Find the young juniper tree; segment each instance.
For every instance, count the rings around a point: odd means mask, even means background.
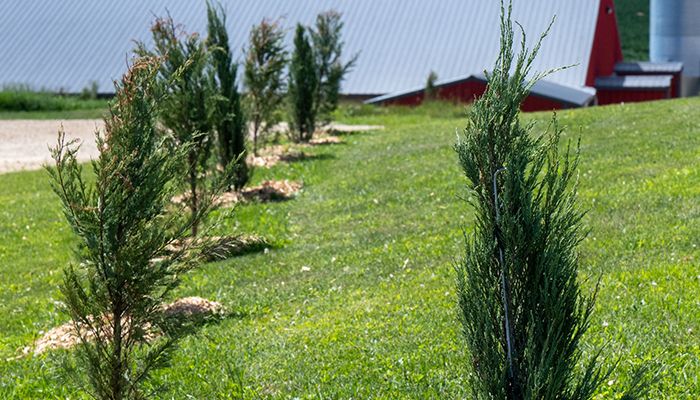
[[[97,133],[97,145],[101,155],[91,163],[95,183],[86,184],[83,171],[75,156],[79,147],[73,142],[66,142],[65,133],[60,133],[57,147],[51,150],[56,166],[48,168],[53,188],[62,202],[65,216],[79,239],[78,263],[66,269],[61,290],[76,333],[82,342],[76,352],[80,360],[79,367],[87,376],[85,387],[92,397],[100,399],[140,399],[148,397],[149,378],[153,370],[164,365],[178,336],[171,323],[162,313],[161,305],[171,289],[177,286],[179,277],[198,263],[195,248],[185,247],[174,253],[167,251],[168,246],[181,238],[206,215],[211,207],[211,199],[205,201],[195,214],[187,217],[166,210],[179,176],[179,165],[186,156],[187,148],[174,153],[164,145],[163,135],[156,128],[156,107],[161,100],[155,78],[161,61],[156,58],[143,58],[135,61],[117,88],[117,95],[106,118],[104,135]]]
[[[315,129],[316,117],[316,107],[315,102],[318,83],[313,50],[307,37],[305,28],[298,23],[294,39],[294,50],[290,65],[288,91],[290,106],[290,131],[291,139],[296,142],[308,142],[312,137]]]
[[[183,181],[189,186],[185,198],[192,213],[198,214],[207,172],[212,140],[211,133],[212,129],[207,104],[210,98],[209,84],[206,72],[208,54],[203,43],[196,34],[186,35],[178,25],[177,27],[171,17],[157,19],[151,29],[155,49],[149,51],[142,42],[137,46],[136,54],[143,56],[157,56],[164,60],[159,71],[159,81],[172,83],[168,88],[169,94],[159,106],[160,121],[174,135],[175,147],[186,146],[189,150],[184,166]],[[197,236],[198,224],[192,225],[192,235]],[[176,73],[180,74],[177,79],[173,79]]]
[[[309,31],[313,48],[318,82],[317,86],[315,104],[315,112],[324,123],[330,122],[330,114],[337,108],[341,83],[345,76],[355,65],[358,55],[354,55],[346,64],[341,60],[344,43],[341,38],[343,25],[340,13],[332,10],[317,15],[315,29]]]
[[[233,62],[229,44],[228,34],[226,30],[226,16],[220,4],[218,12],[211,4],[207,2],[208,30],[208,35],[206,43],[210,51],[212,69],[210,78],[213,92],[216,93],[212,115],[212,125],[215,129],[218,136],[219,158],[221,165],[225,166],[234,161],[236,162],[236,178],[233,186],[238,190],[246,184],[249,178],[249,173],[245,159],[247,127],[241,104],[241,99],[238,91],[237,78],[238,63]]]
[[[284,98],[283,89],[284,91],[283,71],[287,62],[287,53],[283,45],[284,33],[277,23],[264,20],[258,25],[253,27],[250,33],[249,46],[246,52],[245,61],[244,83],[247,89],[246,102],[248,110],[248,114],[252,124],[253,142],[253,153],[257,155],[259,140],[267,135],[272,128],[279,122],[279,112]]]
[[[465,258],[458,267],[458,294],[464,333],[471,355],[473,399],[590,399],[612,370],[600,368],[596,355],[581,371],[577,369],[582,357],[579,341],[588,329],[595,296],[584,296],[577,280],[577,246],[586,234],[581,222],[583,213],[576,205],[576,177],[578,150],[571,154],[568,144],[563,154],[559,149],[560,131],[555,119],[549,131],[539,137],[530,133],[531,125],[523,127],[518,120],[519,108],[532,86],[543,74],[531,76],[531,66],[539,48],[539,41],[531,52],[526,51],[524,32],[519,55],[514,57],[511,10],[502,8],[500,54],[493,71],[489,76],[487,92],[473,104],[466,130],[455,147],[468,182],[476,215],[475,231],[467,240]],[[631,399],[638,395],[642,387],[637,380],[624,398]]]

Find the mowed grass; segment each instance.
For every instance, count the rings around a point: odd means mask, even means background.
[[[182,341],[170,366],[156,375],[165,388],[158,398],[389,399],[435,399],[470,398],[466,380],[468,360],[458,322],[453,265],[463,251],[462,229],[472,230],[472,212],[465,201],[465,182],[451,147],[465,122],[462,107],[433,104],[415,109],[345,107],[337,116],[342,122],[385,125],[385,130],[344,136],[345,144],[313,148],[316,159],[255,171],[254,183],[268,178],[304,181],[304,190],[296,199],[286,202],[242,205],[220,229],[228,233],[259,233],[273,240],[271,250],[206,265],[186,277],[174,296],[201,296],[224,303],[232,314]],[[581,246],[581,278],[585,291],[592,290],[597,277],[601,276],[600,291],[592,325],[585,342],[587,356],[602,344],[608,364],[622,360],[599,398],[613,398],[624,386],[634,365],[651,359],[664,369],[650,396],[655,399],[697,399],[700,392],[700,148],[699,99],[688,99],[632,105],[621,105],[559,112],[568,139],[581,138],[580,204],[589,211],[585,221],[591,233]],[[79,398],[60,367],[66,351],[14,359],[44,331],[68,320],[59,312],[61,269],[70,262],[74,239],[49,188],[44,171],[0,174],[0,398]],[[536,130],[546,129],[550,113],[525,114],[524,119],[537,121]]]

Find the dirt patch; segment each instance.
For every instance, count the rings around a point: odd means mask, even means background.
[[[188,319],[214,315],[222,315],[225,311],[224,306],[217,302],[204,299],[200,297],[186,297],[165,305],[162,308],[163,313],[169,318]],[[26,355],[31,353],[38,355],[50,350],[59,349],[69,349],[80,343],[80,338],[76,332],[72,322],[67,323],[51,329],[35,342],[33,347],[26,347],[22,352]],[[89,340],[94,340],[95,335],[85,327],[79,326],[80,334]],[[146,339],[151,340],[156,337],[152,335],[146,334]],[[109,323],[108,318],[102,318],[105,324]],[[144,327],[144,332],[151,329],[148,327]],[[125,324],[129,324],[129,319],[125,319]]]

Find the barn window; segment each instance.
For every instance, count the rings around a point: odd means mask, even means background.
[[[611,6],[607,6],[606,9],[606,13],[609,15],[613,13],[613,8]]]

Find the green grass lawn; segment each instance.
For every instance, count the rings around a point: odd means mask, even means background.
[[[624,59],[632,61],[639,60],[648,60],[649,56],[649,0],[615,0],[616,14]]]
[[[0,120],[9,120],[26,119],[37,120],[70,119],[101,119],[107,111],[106,103],[100,108],[55,111],[0,111]]]
[[[344,136],[346,144],[314,148],[317,159],[255,171],[254,181],[283,178],[304,181],[305,189],[296,199],[286,202],[242,205],[222,229],[229,233],[259,233],[274,241],[271,250],[206,265],[186,278],[175,296],[201,296],[225,303],[232,315],[183,340],[170,367],[157,374],[166,389],[161,398],[227,398],[322,399],[469,398],[465,378],[468,360],[458,322],[453,264],[463,251],[462,228],[471,229],[472,212],[464,200],[464,181],[451,146],[465,121],[462,109],[437,104],[413,109],[380,109],[347,106],[338,115],[342,122],[386,125],[386,130]],[[651,399],[697,399],[700,392],[700,153],[699,99],[670,101],[583,109],[559,113],[569,138],[582,138],[582,158],[580,174],[581,206],[590,210],[585,220],[591,232],[581,247],[581,278],[587,291],[592,289],[596,276],[602,274],[598,303],[585,344],[588,355],[594,346],[606,345],[604,353],[610,363],[623,359],[601,398],[612,398],[623,386],[634,363],[656,359],[665,369]],[[49,188],[46,173],[39,171],[0,175],[0,381],[0,398],[78,398],[60,367],[65,351],[11,360],[41,332],[68,320],[59,310],[61,270],[70,260],[74,239]],[[536,121],[538,129],[545,128],[550,114],[530,114],[524,119]]]

